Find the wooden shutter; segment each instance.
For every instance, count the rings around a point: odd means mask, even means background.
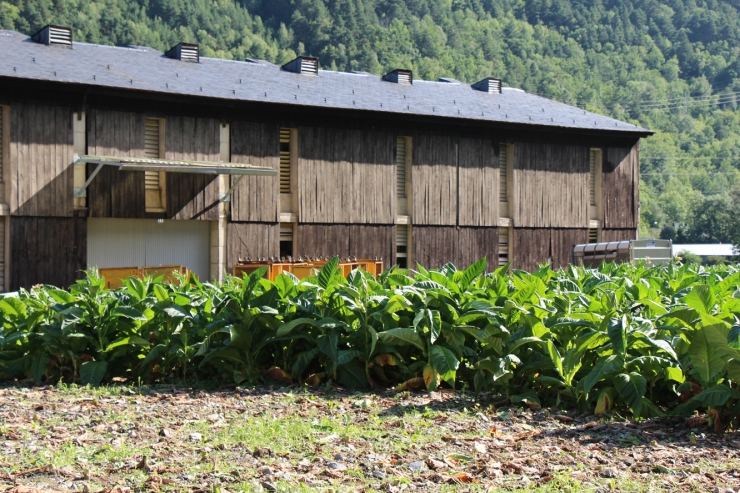
[[[590,205],[596,207],[596,159],[597,151],[591,150],[590,153],[590,170],[589,191],[589,195]]]
[[[397,236],[396,243],[396,263],[402,268],[408,268],[408,245],[409,229],[408,225],[396,225],[396,232]]]
[[[509,227],[503,227],[499,229],[499,260],[498,262],[499,266],[504,265],[510,261],[510,248]]]
[[[157,212],[164,210],[164,205],[162,189],[163,173],[150,171],[145,171],[145,191],[146,211]],[[147,118],[145,121],[145,158],[160,159],[163,157],[161,123],[160,119]]]
[[[397,137],[396,154],[397,178],[397,198],[406,198],[406,139],[403,137]]]
[[[280,194],[291,194],[291,165],[290,138],[291,130],[286,128],[280,128]]]
[[[500,202],[508,202],[507,175],[507,144],[500,144],[499,164],[500,176],[499,184],[500,198]]]

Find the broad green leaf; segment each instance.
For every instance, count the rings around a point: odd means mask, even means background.
[[[81,382],[84,386],[88,384],[97,386],[101,383],[107,371],[108,363],[104,361],[88,361],[83,363],[80,366],[79,370]]]
[[[621,319],[617,318],[613,318],[609,321],[608,330],[608,334],[615,352],[624,358],[627,350],[627,337],[626,333],[627,325],[626,316]]]
[[[696,285],[689,294],[681,300],[689,307],[700,313],[711,313],[712,310],[715,304],[714,297],[711,291],[711,287],[707,285]]]
[[[39,383],[42,381],[47,369],[49,362],[50,364],[51,359],[48,355],[44,353],[34,358],[31,365],[31,375],[35,383]]]
[[[624,366],[624,362],[621,356],[614,354],[603,359],[594,367],[592,371],[583,378],[583,389],[586,394],[604,378],[608,374],[621,370]]]
[[[17,317],[21,312],[17,310],[10,302],[11,298],[7,298],[0,300],[0,309],[6,316],[10,316]]]
[[[398,311],[405,310],[413,310],[413,305],[403,296],[398,294],[391,297],[388,301],[383,312],[389,314],[394,313]]]
[[[712,325],[693,330],[689,334],[690,347],[688,352],[692,365],[691,374],[705,387],[709,386],[722,376],[727,362],[735,356],[736,352],[728,346],[727,339],[716,326]]]
[[[645,378],[638,373],[634,372],[624,373],[618,375],[613,378],[613,384],[620,397],[631,410],[635,416],[641,416],[642,406],[642,398],[644,397],[647,387],[647,382]]]
[[[682,383],[686,380],[685,376],[683,372],[680,368],[674,367],[666,367],[665,370],[666,380],[674,381],[678,383]]]
[[[544,344],[544,341],[538,337],[523,337],[518,339],[511,345],[509,350],[512,352],[521,346],[526,345],[531,343],[538,344]]]
[[[740,324],[732,327],[728,335],[728,344],[731,348],[736,349],[740,349]]]
[[[337,367],[337,382],[348,388],[355,389],[364,389],[368,387],[367,378],[365,372],[365,367],[361,362],[354,360],[349,363]]]
[[[242,357],[238,350],[234,348],[226,347],[228,348],[217,348],[212,350],[204,357],[199,366],[199,368],[203,368],[206,364],[212,360],[222,360],[231,361],[239,363],[243,363]]]
[[[436,345],[429,348],[430,362],[436,371],[440,374],[441,378],[453,388],[455,387],[456,370],[459,368],[459,361],[451,351],[444,347]]]
[[[727,376],[735,383],[740,383],[740,355],[737,359],[733,359],[728,362],[726,370],[727,372]]]
[[[332,284],[337,275],[337,270],[339,262],[339,257],[333,257],[320,270],[317,275],[317,279],[319,286],[324,289],[328,289]]]
[[[113,349],[120,347],[129,345],[147,347],[150,345],[149,341],[138,336],[131,336],[119,339],[115,341],[110,344],[105,348],[104,352],[109,352]]]
[[[706,389],[694,397],[695,400],[702,403],[707,406],[711,406],[715,407],[722,406],[731,398],[737,399],[740,398],[740,391],[733,389],[726,385],[722,384]]]
[[[75,301],[74,297],[66,291],[54,288],[50,288],[46,290],[47,294],[51,297],[56,301],[63,304],[71,303]]]
[[[184,318],[192,316],[190,312],[187,308],[176,304],[174,304],[167,307],[163,310],[167,315],[173,318]]]
[[[467,290],[473,280],[485,272],[487,266],[487,262],[485,257],[484,257],[468,267],[463,273],[459,283],[460,285],[461,291]]]
[[[646,397],[642,397],[642,403],[640,417],[644,419],[649,419],[659,417],[664,417],[665,413]]]
[[[115,308],[111,311],[112,316],[129,318],[135,320],[147,321],[146,316],[138,310],[131,307],[124,306],[120,306]]]
[[[427,349],[423,341],[415,329],[411,328],[396,328],[383,331],[378,333],[378,338],[381,342],[392,345],[396,344],[401,345],[413,345],[424,351]]]
[[[338,363],[338,347],[339,335],[337,331],[331,331],[327,334],[323,334],[317,338],[317,346],[321,352],[330,358],[333,362]]]
[[[547,345],[548,353],[551,359],[555,365],[555,367],[561,377],[564,377],[564,374],[562,361],[557,349],[552,341],[547,341]]]
[[[297,327],[304,325],[315,325],[315,320],[307,318],[298,318],[280,326],[276,333],[276,337],[283,337],[287,335],[293,331]]]

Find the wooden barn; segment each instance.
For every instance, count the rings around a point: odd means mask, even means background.
[[[411,71],[399,69],[383,77],[361,72],[345,73],[321,70],[317,58],[301,57],[281,67],[261,60],[232,61],[201,57],[197,45],[181,43],[165,53],[139,46],[116,47],[74,42],[70,28],[50,25],[32,37],[0,30],[0,246],[0,286],[6,291],[41,283],[68,286],[88,268],[182,264],[204,278],[219,278],[241,258],[333,255],[382,258],[387,265],[438,267],[449,261],[462,267],[486,255],[491,267],[511,261],[516,268],[530,269],[549,261],[555,268],[568,264],[573,244],[635,238],[639,215],[639,140],[651,131],[508,87],[492,77],[471,85],[447,78],[432,81],[414,80]]]

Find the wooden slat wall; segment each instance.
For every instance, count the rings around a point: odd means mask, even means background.
[[[142,218],[147,216],[145,209],[145,172],[121,171],[105,165],[87,188],[89,217]],[[139,113],[97,110],[88,111],[87,125],[88,153],[92,155],[123,157],[145,157],[144,122],[144,115]],[[87,165],[88,176],[93,172],[97,165]]]
[[[500,175],[498,159],[498,143],[490,140],[461,138],[459,142],[458,152],[459,174],[459,225],[464,226],[498,226],[499,206],[499,185]]]
[[[630,148],[605,148],[602,179],[602,190],[604,217],[604,227],[609,229],[632,228],[637,228],[639,209],[639,143]]]
[[[10,227],[11,235],[11,290],[16,290],[22,287],[27,289],[36,284],[49,284],[65,288],[84,276],[84,271],[87,265],[87,218],[29,217],[11,217]]]
[[[498,228],[492,227],[476,228],[460,227],[458,230],[458,252],[456,256],[456,267],[462,270],[485,256],[487,260],[487,271],[492,273],[498,266]],[[496,201],[498,196],[495,193],[492,196]]]
[[[384,132],[302,127],[298,131],[298,197],[300,221],[308,223],[338,223],[393,224],[395,220],[396,176],[394,153],[395,135]]]
[[[636,239],[636,229],[602,229],[601,234],[601,242],[612,242],[619,241],[632,240]]]
[[[227,272],[233,273],[233,268],[239,257],[244,258],[250,257],[254,259],[261,257],[279,256],[280,251],[279,244],[279,232],[280,228],[278,223],[251,223],[229,222],[227,228]]]
[[[537,269],[539,264],[547,262],[550,256],[551,240],[551,230],[548,228],[514,228],[513,268],[519,269],[531,272]]]
[[[73,174],[72,170],[73,144],[72,111],[68,107],[27,104],[12,104],[10,112],[10,162],[8,167],[10,183],[10,211],[12,215],[66,217],[73,216]]]
[[[437,226],[420,226],[414,225],[412,229],[412,247],[413,251],[412,260],[413,265],[420,264],[426,268],[438,268],[451,261],[458,269],[463,269],[485,256],[488,262],[488,271],[496,270],[498,259],[498,228],[484,228]]]
[[[581,244],[588,243],[588,229],[551,229],[551,250],[550,254],[552,259],[552,269],[566,268],[571,263],[573,247],[577,244]]]
[[[414,225],[412,228],[412,260],[410,267],[414,268],[418,263],[426,268],[439,268],[447,262],[451,260],[455,264],[457,252],[458,234],[456,226],[424,226]]]
[[[513,202],[510,206],[515,224],[520,227],[586,228],[589,224],[589,147],[528,143],[516,143],[514,174]]]
[[[273,124],[234,121],[231,125],[231,162],[242,163],[278,169],[279,165],[279,125]],[[279,177],[244,176],[232,195],[231,210],[231,216],[234,221],[278,222],[280,200]],[[234,183],[238,177],[232,176],[230,181]]]
[[[346,255],[351,255],[361,258],[369,258],[373,259],[376,257],[384,261],[384,268],[389,268],[396,263],[395,257],[396,245],[396,227],[393,225],[351,225],[348,227],[349,233],[349,249]]]
[[[173,219],[185,219],[218,220],[218,206],[219,196],[218,181],[216,175],[208,175],[185,173],[167,173],[166,204],[167,216]],[[220,161],[220,124],[218,120],[205,118],[177,117],[167,117],[166,122],[166,159],[177,160]]]
[[[297,240],[295,251],[298,256],[330,256],[338,255],[343,257],[354,256],[361,258],[382,258],[384,262],[384,267],[388,268],[395,263],[395,254],[396,230],[394,225],[357,225],[335,224],[309,224],[301,223],[298,227],[295,239]]]
[[[414,224],[425,225],[457,225],[458,179],[456,148],[456,139],[452,137],[424,135],[419,135],[414,137],[412,149],[413,218]]]
[[[588,229],[576,228],[563,229],[559,228],[514,228],[513,267],[530,272],[537,269],[539,264],[546,263],[551,259],[553,269],[566,268],[571,262],[573,246],[579,244],[588,243]]]

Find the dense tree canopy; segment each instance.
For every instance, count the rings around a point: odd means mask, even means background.
[[[318,56],[324,69],[363,70],[379,74],[396,67],[413,68],[417,77],[428,79],[447,76],[470,82],[489,76],[500,77],[509,85],[658,130],[658,134],[644,142],[641,150],[642,176],[642,234],[656,234],[665,225],[698,228],[692,222],[706,201],[721,204],[740,183],[740,117],[736,111],[740,92],[740,10],[737,2],[724,0],[235,0],[0,0],[0,27],[30,33],[50,22],[74,26],[76,39],[98,43],[147,45],[164,50],[182,40],[200,43],[206,56],[241,59],[253,57],[282,63],[301,53]],[[731,242],[710,231],[704,237]]]

